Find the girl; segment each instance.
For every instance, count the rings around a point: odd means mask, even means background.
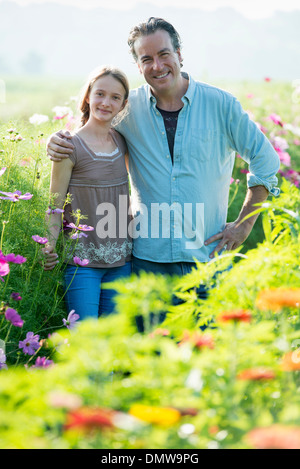
[[[50,192],[55,195],[55,207],[62,209],[65,203],[67,193],[71,194],[71,202],[65,205],[64,219],[67,227],[73,228],[74,244],[69,254],[65,273],[66,293],[66,300],[68,311],[75,310],[82,320],[87,317],[95,318],[113,312],[115,290],[102,288],[104,284],[131,274],[131,252],[132,244],[128,232],[128,226],[130,222],[129,207],[129,189],[126,165],[128,155],[125,140],[112,126],[113,119],[126,109],[129,92],[128,79],[119,69],[105,66],[92,75],[83,91],[83,95],[80,104],[82,126],[71,139],[76,149],[70,157],[60,162],[52,162]],[[54,268],[57,256],[54,252],[61,225],[61,215],[53,210],[49,216],[50,243],[43,248],[46,256],[44,267],[46,271]],[[84,225],[79,225],[73,213],[79,210],[84,217]],[[78,267],[73,258],[89,259],[88,265]]]

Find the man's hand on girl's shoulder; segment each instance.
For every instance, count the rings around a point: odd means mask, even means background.
[[[74,146],[71,142],[72,136],[68,131],[64,132],[65,131],[59,131],[59,132],[52,134],[49,138],[47,142],[47,154],[51,161],[59,162],[68,157],[73,153]]]

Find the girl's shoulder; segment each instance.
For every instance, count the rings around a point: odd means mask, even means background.
[[[126,141],[124,138],[116,129],[112,128],[111,127],[111,132],[116,141],[117,141],[119,149],[120,149],[122,153],[126,154],[128,150],[127,151],[127,146]]]

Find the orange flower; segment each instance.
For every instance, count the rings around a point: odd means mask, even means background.
[[[200,349],[204,347],[207,347],[213,349],[214,347],[214,340],[212,335],[208,333],[202,333],[198,331],[191,332],[186,330],[183,334],[183,337],[179,345],[182,345],[182,343],[187,342],[191,343],[192,345],[198,349]]]
[[[263,428],[258,428],[254,429],[247,434],[246,437],[251,446],[256,449],[300,449],[300,427],[295,427],[278,424],[274,424],[269,427]]]
[[[242,310],[237,310],[227,311],[220,314],[218,318],[221,322],[235,321],[236,322],[250,322],[252,317],[251,312],[247,310],[241,309]]]
[[[274,379],[276,375],[275,374],[272,370],[261,367],[256,368],[246,369],[245,369],[237,375],[237,378],[243,380],[252,380],[256,381],[263,380],[267,380]]]
[[[82,407],[82,408],[72,411],[67,414],[67,418],[66,422],[64,426],[65,430],[75,429],[88,431],[89,430],[97,429],[101,429],[109,427],[113,427],[113,423],[112,418],[114,411],[107,409],[86,407]]]
[[[164,426],[170,426],[174,424],[179,421],[181,415],[179,411],[173,408],[169,407],[162,407],[148,406],[140,404],[133,404],[129,411],[129,414],[139,419],[149,423],[156,424]]]
[[[282,359],[281,367],[283,371],[296,371],[300,370],[300,349],[299,349],[292,352],[290,352],[284,355]]]
[[[273,288],[262,290],[259,294],[257,298],[256,305],[258,309],[263,310],[270,310],[277,311],[284,307],[300,307],[300,288],[287,288],[281,287],[279,288]]]

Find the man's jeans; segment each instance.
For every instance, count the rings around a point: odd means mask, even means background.
[[[132,263],[132,267],[133,273],[138,274],[142,271],[149,273],[160,274],[164,275],[177,276],[183,276],[191,272],[192,268],[196,268],[196,264],[191,262],[165,263],[158,263],[145,260],[133,257]],[[206,299],[208,295],[208,288],[204,285],[200,285],[197,289],[197,293],[198,297],[202,299]],[[136,319],[137,326],[139,331],[142,332],[144,331],[143,320],[143,316],[137,316]],[[166,316],[166,312],[161,312],[159,315],[159,322],[163,322]],[[175,296],[173,298],[173,304],[176,305],[180,304],[183,301]]]

